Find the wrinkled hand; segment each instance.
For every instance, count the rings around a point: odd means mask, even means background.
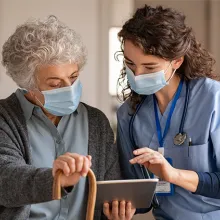
[[[173,177],[176,175],[176,169],[171,166],[163,156],[162,154],[149,148],[146,147],[135,150],[133,153],[135,156],[134,158],[130,160],[131,165],[132,164],[136,164],[137,163],[143,165],[150,171],[157,176],[168,182],[172,182]]]
[[[85,156],[74,153],[64,153],[66,154],[60,156],[55,160],[53,164],[53,168],[52,172],[54,177],[57,170],[61,170],[63,171],[63,175],[61,177],[61,186],[64,187],[72,186],[77,184],[82,176],[85,177],[87,174],[91,166],[91,156]]]
[[[120,203],[117,201],[113,201],[112,203],[112,207],[110,210],[110,206],[109,203],[104,203],[103,207],[103,211],[105,215],[108,219],[109,220],[131,220],[136,210],[137,209],[133,208],[130,202],[121,201]]]

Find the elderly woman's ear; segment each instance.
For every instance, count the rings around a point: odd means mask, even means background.
[[[29,90],[24,94],[27,99],[34,104],[39,106],[42,107],[44,106],[45,101],[44,96],[39,90],[35,89],[30,89],[32,90]]]

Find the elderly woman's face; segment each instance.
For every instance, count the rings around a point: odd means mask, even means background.
[[[78,66],[77,64],[61,64],[63,65],[46,66],[42,66],[36,74],[37,80],[37,88],[41,91],[56,89],[58,88],[70,86],[72,85],[79,75],[79,71]]]
[[[42,107],[42,106],[45,102],[44,95],[40,92],[42,91],[51,90],[69,86],[71,86],[75,81],[79,75],[79,69],[77,64],[71,64],[67,63],[69,64],[56,65],[52,65],[42,66],[36,74],[37,82],[36,89],[30,90],[26,95],[27,98],[32,102]]]

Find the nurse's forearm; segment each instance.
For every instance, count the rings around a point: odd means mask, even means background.
[[[185,170],[175,169],[174,172],[175,172],[173,176],[173,177],[170,182],[183,188],[191,192],[196,192],[198,186],[199,180],[198,174],[197,173],[193,171]]]

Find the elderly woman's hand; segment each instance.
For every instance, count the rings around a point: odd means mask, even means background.
[[[64,175],[62,175],[61,180],[61,186],[64,187],[72,186],[78,183],[80,179],[81,176],[85,177],[87,174],[91,166],[91,156],[85,156],[74,153],[64,153],[66,154],[60,156],[54,161],[53,166],[53,176],[54,176],[57,170],[62,170]]]
[[[108,219],[109,220],[131,220],[136,210],[137,209],[133,208],[131,203],[130,202],[120,201],[122,202],[114,201],[112,203],[112,207],[111,209],[109,203],[104,203],[103,208],[103,212]]]
[[[130,160],[131,165],[132,164],[136,164],[137,163],[143,165],[150,171],[157,176],[168,182],[172,182],[175,176],[176,178],[177,174],[177,170],[169,164],[167,160],[164,158],[162,154],[149,148],[146,147],[135,150],[134,152],[133,152],[135,156],[134,158]]]

